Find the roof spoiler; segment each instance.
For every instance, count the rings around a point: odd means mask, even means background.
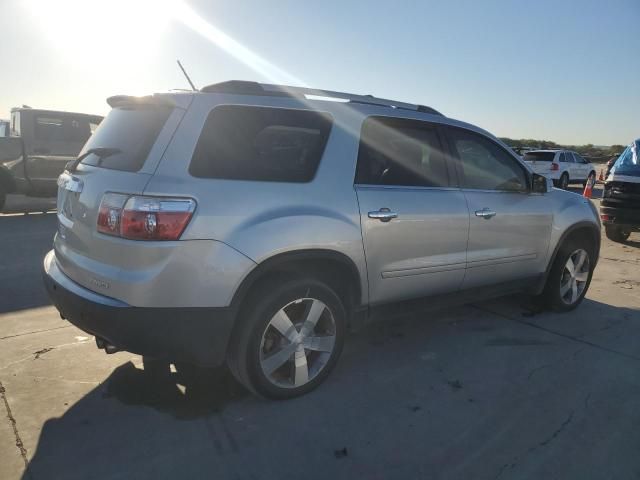
[[[171,97],[155,95],[139,96],[119,95],[108,97],[106,102],[113,108],[126,106],[149,105],[175,107],[179,106]]]

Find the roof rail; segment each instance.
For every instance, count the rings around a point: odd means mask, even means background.
[[[362,95],[326,90],[271,84],[262,84],[257,82],[247,81],[232,80],[203,87],[200,91],[206,93],[222,93],[252,95],[267,96],[282,96],[298,98],[306,98],[307,96],[333,98],[339,100],[346,100],[353,103],[382,106],[400,109],[416,111],[429,114],[443,116],[443,114],[428,106],[413,104],[375,97],[371,95]]]

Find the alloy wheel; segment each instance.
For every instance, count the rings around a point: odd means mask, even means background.
[[[577,302],[584,291],[586,287],[589,276],[590,267],[589,254],[583,249],[577,249],[568,258],[562,272],[560,282],[560,296],[563,302],[568,305],[572,305]]]
[[[334,349],[336,338],[336,325],[334,315],[325,303],[315,298],[300,298],[284,306],[272,317],[263,333],[260,345],[260,365],[265,376],[272,384],[282,388],[298,388],[313,380],[326,366]]]

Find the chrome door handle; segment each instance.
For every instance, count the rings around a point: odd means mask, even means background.
[[[488,220],[496,215],[496,212],[491,210],[488,208],[483,208],[482,210],[478,210],[474,212],[477,217],[481,217]]]
[[[398,213],[394,212],[387,208],[382,208],[377,211],[372,211],[368,212],[368,217],[372,219],[377,219],[383,222],[389,222],[390,220],[398,217]]]

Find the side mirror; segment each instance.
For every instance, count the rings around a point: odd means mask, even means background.
[[[548,193],[548,180],[545,176],[534,173],[532,175],[531,188],[532,193]]]

